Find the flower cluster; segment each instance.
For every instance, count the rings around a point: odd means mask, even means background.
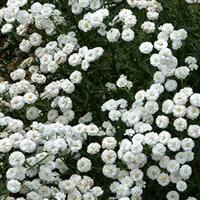
[[[149,181],[166,188],[165,199],[170,200],[180,200],[189,186],[189,181],[193,170],[190,164],[195,158],[195,142],[200,136],[200,127],[197,120],[200,114],[200,95],[189,86],[184,86],[184,82],[198,67],[197,59],[192,56],[185,56],[183,63],[175,56],[185,43],[188,35],[187,30],[183,29],[176,29],[170,22],[157,26],[155,21],[159,19],[159,14],[163,9],[160,3],[155,0],[115,0],[111,1],[89,0],[69,0],[67,4],[75,24],[68,26],[71,22],[61,11],[64,4],[58,9],[59,2],[50,3],[29,2],[25,0],[8,0],[6,6],[0,10],[0,20],[1,32],[5,37],[8,44],[3,47],[4,51],[12,40],[16,43],[14,53],[18,56],[20,61],[0,83],[0,104],[2,108],[0,114],[0,186],[4,187],[6,192],[0,195],[0,199],[13,200],[66,200],[94,200],[101,199],[138,200],[142,199]],[[135,83],[129,76],[129,71],[124,70],[119,74],[115,71],[116,80],[102,80],[102,73],[92,79],[93,71],[105,66],[100,62],[110,47],[120,42],[127,44],[134,43],[135,35],[143,34],[142,40],[135,45],[136,53],[148,58],[148,67],[154,69],[153,79],[148,88],[143,88],[132,94]],[[101,87],[102,81],[106,91],[101,97],[105,103],[94,102],[99,111],[96,116],[94,110],[89,109],[84,112],[80,109],[88,104],[89,89],[97,82]],[[95,41],[91,46],[81,40],[81,34],[86,35],[95,32],[103,40],[102,45]],[[140,18],[136,13],[142,11],[147,19],[139,24]],[[134,98],[121,97],[120,91],[127,93]],[[85,102],[78,103],[80,96],[86,96]],[[112,10],[123,4],[127,5],[114,12]],[[109,92],[117,94],[113,97],[106,97]],[[188,196],[185,200],[198,200],[194,197]],[[108,53],[107,60],[116,58]],[[98,92],[98,88],[95,88],[94,97]],[[198,2],[185,0],[190,4]],[[150,35],[156,35],[154,42]],[[98,120],[102,115],[104,120]]]
[[[47,35],[51,35],[55,33],[56,31],[56,25],[64,24],[65,22],[64,18],[65,17],[61,16],[61,12],[57,9],[55,9],[55,5],[51,4],[40,4],[39,2],[33,3],[28,11],[24,9],[22,9],[28,2],[27,0],[21,1],[12,1],[12,0],[7,2],[7,7],[2,9],[1,8],[1,13],[0,17],[1,21],[5,20],[6,23],[2,26],[1,31],[4,34],[11,32],[14,28],[16,25],[16,33],[19,35],[24,35],[31,24],[35,24],[36,28],[39,29],[44,29]]]

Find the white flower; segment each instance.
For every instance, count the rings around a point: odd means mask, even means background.
[[[4,138],[0,140],[0,145],[1,149],[0,147],[0,152],[3,153],[9,152],[12,148],[12,141],[8,138]]]
[[[142,145],[139,141],[135,141],[133,142],[132,140],[133,144],[131,145],[131,149],[130,149],[133,154],[137,154],[142,152],[143,150],[143,146]]]
[[[101,196],[104,192],[101,188],[102,187],[96,186],[92,188],[92,192],[95,197],[97,197]]]
[[[137,19],[135,15],[131,14],[131,15],[126,16],[124,20],[124,24],[123,28],[135,27],[134,26],[136,25],[137,21]]]
[[[167,200],[179,200],[180,196],[179,195],[176,191],[172,191],[168,192],[166,196]]]
[[[79,0],[79,3],[82,8],[87,8],[90,4],[90,0]]]
[[[172,138],[168,140],[167,146],[171,151],[175,152],[180,150],[181,145],[181,141],[177,138]]]
[[[38,108],[34,107],[30,107],[26,112],[26,118],[29,120],[34,120],[38,118],[41,112]]]
[[[116,145],[117,147],[117,142],[115,138],[113,137],[105,137],[102,142],[102,148],[105,149],[105,148],[110,149],[115,149]]]
[[[24,154],[18,151],[14,151],[16,152],[11,153],[9,157],[9,164],[14,167],[18,167],[23,165],[25,161],[25,157]]]
[[[26,197],[28,198],[26,199],[32,199],[30,200],[34,199],[38,200],[42,198],[42,196],[37,193],[32,191],[32,192],[27,193]]]
[[[10,102],[11,104],[12,109],[17,110],[21,109],[22,107],[23,109],[24,104],[25,106],[24,99],[22,96],[14,96],[11,100]]]
[[[27,31],[27,25],[25,24],[20,24],[16,29],[16,33],[21,36],[24,36]]]
[[[29,92],[25,94],[23,100],[24,98],[24,102],[28,104],[32,104],[36,102],[37,98],[37,96],[33,93]]]
[[[191,71],[196,70],[200,67],[196,64],[191,64],[188,66]]]
[[[53,175],[52,171],[49,167],[45,167],[43,164],[40,168],[38,175],[40,179],[44,181],[51,182],[53,179]]]
[[[177,190],[181,192],[185,191],[187,188],[187,183],[183,181],[178,181],[176,185]]]
[[[159,13],[157,12],[152,11],[148,11],[147,14],[147,18],[150,20],[157,20],[159,16]]]
[[[194,197],[189,197],[185,200],[198,200]],[[185,0],[187,1],[189,0]]]
[[[174,173],[178,171],[180,167],[180,164],[175,160],[170,160],[167,165],[167,171],[171,173]]]
[[[177,161],[178,162],[181,164],[182,164],[186,163],[187,159],[187,154],[184,152],[178,152],[175,156],[175,158]]]
[[[185,180],[189,179],[190,175],[191,177],[192,172],[192,168],[188,165],[182,165],[180,168],[179,172],[183,179]]]
[[[171,173],[170,176],[170,181],[175,184],[179,181],[183,180],[182,179],[182,178],[179,173],[180,172],[174,172],[176,173]]]
[[[71,82],[75,84],[79,84],[81,82],[82,78],[82,73],[76,70],[75,71],[71,73],[70,78]]]
[[[160,83],[161,84],[165,82],[165,77],[162,72],[158,71],[154,73],[154,78],[153,79],[155,83]]]
[[[99,131],[99,129],[95,124],[91,124],[86,127],[86,131],[88,135],[93,136],[97,135]]]
[[[167,167],[167,165],[170,160],[171,159],[167,156],[163,156],[160,160],[159,162],[159,166],[163,169],[166,169]]]
[[[20,191],[21,187],[21,183],[19,181],[12,179],[13,180],[9,180],[7,183],[7,187],[8,191],[10,191],[12,193],[18,193]]]
[[[83,194],[83,200],[92,199],[92,200],[96,198],[94,196],[91,192],[87,192]]]
[[[190,97],[190,102],[193,106],[200,107],[200,94],[199,93],[195,93],[191,95],[193,96]]]
[[[160,128],[164,129],[168,127],[169,122],[169,118],[168,117],[163,115],[159,115],[156,119],[156,125]]]
[[[167,91],[172,92],[176,90],[177,88],[177,82],[176,81],[171,79],[167,79],[166,84],[165,82],[165,87]]]
[[[160,32],[157,36],[157,39],[163,39],[167,41],[169,40],[169,35],[168,34],[164,32]]]
[[[159,31],[160,30],[165,33],[168,34],[170,34],[172,31],[173,33],[174,27],[171,23],[167,23],[163,24],[163,25],[159,27]]]
[[[104,165],[102,169],[102,171],[104,175],[105,176],[109,178],[114,179],[118,172],[118,167],[117,169],[116,165],[112,164],[106,164],[108,165]]]
[[[68,97],[63,96],[59,98],[58,101],[58,105],[62,112],[66,112],[67,110],[71,110],[72,108],[72,100]]]
[[[92,26],[96,28],[96,27],[100,27],[103,21],[104,17],[104,16],[97,11],[98,12],[95,12],[89,16],[89,19],[88,19],[92,25]],[[100,9],[99,11],[101,11]]]
[[[159,175],[161,172],[160,168],[155,165],[151,166],[147,169],[147,174],[148,178],[152,180],[156,180]]]
[[[163,186],[167,186],[170,182],[170,180],[169,175],[163,172],[164,173],[159,174],[157,178],[157,180],[159,184],[159,185]]]
[[[138,181],[142,180],[143,178],[143,174],[142,170],[138,169],[132,169],[130,172],[130,176],[132,179],[132,180],[137,182]]]
[[[115,151],[111,150],[108,149],[107,151],[107,149],[103,151],[101,155],[102,160],[107,164],[114,164],[117,158],[117,155]]]
[[[199,138],[200,136],[200,126],[196,125],[191,125],[189,126],[187,131],[189,136],[193,138]]]
[[[23,39],[19,46],[19,49],[23,52],[28,53],[30,50],[32,46],[29,40],[27,40]]]
[[[13,27],[13,26],[14,25],[10,24],[6,23],[8,24],[4,24],[1,29],[2,34],[6,34],[12,31]]]
[[[148,54],[152,52],[153,48],[153,46],[151,42],[143,42],[139,47],[140,52],[144,54]]]
[[[144,142],[149,145],[152,146],[156,144],[159,140],[159,137],[157,133],[153,132],[148,132],[150,133],[146,133],[144,138]]]
[[[91,25],[90,21],[83,19],[81,19],[78,24],[79,29],[85,32],[87,32],[91,30],[92,29],[92,25]]]
[[[66,199],[66,195],[62,192],[57,192],[55,195],[55,199],[58,200],[65,200]]]
[[[90,63],[91,62],[95,61],[97,54],[96,56],[96,51],[94,49],[90,49],[86,51],[84,55],[84,59],[88,62]]]
[[[10,78],[11,77],[13,81],[20,80],[24,79],[26,75],[26,74],[25,70],[21,69],[18,69],[14,71],[10,74]]]
[[[178,105],[185,105],[187,103],[188,99],[187,94],[186,96],[183,92],[179,92],[177,93],[176,93],[173,99],[174,103]]]
[[[186,30],[182,29],[178,29],[180,30],[175,30],[170,33],[170,39],[173,41],[185,40],[187,38],[187,34]]]
[[[99,152],[101,147],[101,145],[97,143],[92,143],[88,145],[87,149],[87,153],[91,155],[93,155]]]
[[[159,109],[158,103],[155,101],[147,101],[145,105],[145,110],[150,114],[155,114]]]
[[[129,9],[122,9],[121,11],[120,9],[119,16],[120,20],[123,21],[127,18],[126,17],[130,16],[131,14],[132,16],[132,11]]]
[[[129,42],[133,40],[135,36],[135,33],[130,29],[126,29],[122,31],[122,35],[121,36],[124,41]]]
[[[60,191],[64,191],[62,192],[67,193],[75,188],[75,184],[73,180],[63,180],[65,181],[61,181],[58,186],[59,188],[60,189],[62,190]]]
[[[95,10],[99,9],[101,5],[101,1],[99,0],[92,0],[94,1],[90,1],[90,8],[93,10]]]
[[[189,56],[185,58],[185,63],[190,64],[188,65],[193,64],[197,64],[197,59],[195,57]]]
[[[15,119],[11,119],[8,123],[7,130],[9,131],[16,132],[24,130],[23,129],[23,122],[21,120]]]
[[[167,48],[168,44],[166,40],[162,39],[160,39],[154,42],[154,48],[159,51],[164,48]]]
[[[181,89],[180,92],[183,93],[188,97],[190,97],[193,93],[193,89],[190,87],[185,87]]]
[[[66,43],[62,50],[63,51],[67,54],[65,55],[70,55],[73,51],[75,47],[74,45],[70,43]]]
[[[192,149],[193,149],[195,145],[193,140],[190,138],[186,138],[181,141],[181,145],[184,151],[192,151]]]
[[[131,193],[134,198],[138,198],[141,199],[141,195],[143,194],[143,188],[142,190],[141,186],[136,186],[131,189]]]
[[[83,157],[77,161],[77,169],[81,172],[85,172],[83,173],[90,171],[92,167],[92,163],[91,162],[88,158]]]
[[[124,184],[120,184],[116,189],[116,195],[119,196],[128,196],[130,193],[129,187],[128,186]]]
[[[40,84],[44,84],[46,81],[46,77],[44,75],[36,73],[33,73],[31,77],[31,80],[36,83]]]
[[[118,151],[118,157],[121,158],[123,156],[123,158],[122,158],[124,162],[128,164],[128,163],[132,163],[134,160],[134,156],[133,152],[129,151],[128,151],[123,155],[121,155],[122,152],[120,151]]]
[[[112,42],[117,42],[120,36],[120,33],[118,29],[114,28],[113,28],[109,30],[106,35],[108,40],[110,41],[108,42],[114,43]]]
[[[187,130],[187,120],[183,118],[179,117],[181,118],[177,118],[176,121],[175,119],[173,124],[176,130],[181,132],[185,130],[186,128]]]
[[[21,141],[20,142],[20,148],[23,152],[28,153],[33,153],[31,152],[35,151],[36,147],[36,143],[29,139],[25,139]]]
[[[171,140],[171,134],[170,133],[166,131],[162,131],[161,133],[160,131],[159,138],[159,142],[163,144],[167,144],[169,140],[170,138]]]
[[[13,133],[15,134],[10,135],[9,140],[10,138],[10,141],[12,144],[14,148],[19,148],[20,142],[20,141],[24,139],[23,138],[22,134],[18,133]]]
[[[70,145],[70,150],[73,152],[78,152],[82,147],[82,142],[79,140],[72,140],[71,144]]]
[[[66,62],[67,55],[66,55],[64,51],[59,51],[55,53],[54,56],[54,60],[57,64],[61,64]]]
[[[18,14],[17,12],[16,20],[21,24],[30,24],[31,22],[31,18],[29,13],[25,10],[19,10]]]
[[[54,109],[52,109],[48,112],[47,117],[47,119],[52,122],[55,121],[55,120],[58,116],[58,111]]]
[[[89,62],[88,61],[84,59],[83,61],[82,59],[81,65],[81,69],[85,71],[87,71],[90,66]]]
[[[150,62],[152,66],[158,67],[160,65],[161,61],[161,56],[158,54],[153,54],[150,58]]]
[[[190,70],[188,67],[184,66],[176,68],[175,72],[175,76],[179,79],[186,79],[189,74]]]
[[[72,13],[76,15],[80,14],[82,11],[83,10],[79,3],[76,3],[76,2],[72,4],[71,9]]]
[[[166,151],[166,147],[162,144],[161,143],[157,143],[157,144],[153,146],[152,151],[153,154],[159,156],[164,156]]]
[[[185,151],[185,152],[187,156],[187,162],[190,162],[194,160],[194,153],[190,151]]]
[[[169,114],[173,112],[174,104],[174,102],[172,100],[168,99],[169,100],[165,100],[162,105],[162,112],[166,114]]]
[[[155,30],[155,23],[148,21],[146,22],[144,22],[141,26],[141,28],[144,32],[150,34],[148,33],[153,33]]]
[[[121,116],[121,112],[120,111],[112,110],[109,112],[109,118],[113,121],[118,121]]]
[[[31,45],[35,46],[39,46],[42,42],[42,36],[40,34],[36,33],[32,33],[29,38]]]
[[[116,85],[120,88],[127,87],[128,85],[128,81],[126,76],[122,74],[121,76],[120,74],[120,78],[117,80]]]
[[[61,85],[60,85],[64,92],[67,92],[65,93],[70,94],[74,92],[75,88],[74,84],[70,81],[67,79],[65,79],[62,83],[61,81]]]
[[[163,87],[161,87],[163,86],[159,87],[159,84],[154,84],[149,88],[151,89],[147,89],[146,94],[146,98],[147,100],[151,100],[154,101],[158,99],[160,93],[161,94],[163,91]]]
[[[75,53],[71,55],[70,56],[68,59],[69,64],[74,67],[80,65],[82,60],[79,54],[77,53]]]
[[[186,107],[183,105],[175,105],[173,108],[173,116],[178,117],[184,117],[186,113]]]

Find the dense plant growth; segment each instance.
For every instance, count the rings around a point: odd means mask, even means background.
[[[200,0],[194,0],[86,0],[42,0],[38,1],[30,0],[2,0],[0,4],[0,159],[0,199],[11,200],[108,200],[116,199],[123,200],[157,200],[196,200],[200,199],[200,183],[199,179],[200,153],[199,141],[200,135],[200,74],[198,64],[200,56]]]

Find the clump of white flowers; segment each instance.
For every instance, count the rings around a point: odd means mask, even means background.
[[[200,126],[197,121],[200,114],[200,94],[188,86],[183,86],[183,81],[194,71],[198,69],[197,58],[187,55],[182,66],[175,55],[175,51],[181,48],[189,33],[184,29],[176,30],[171,23],[165,23],[158,27],[156,23],[163,8],[156,0],[127,0],[126,8],[121,8],[113,17],[111,10],[119,5],[124,0],[114,0],[110,3],[98,0],[70,0],[66,2],[75,25],[68,25],[66,16],[52,3],[29,2],[25,0],[8,0],[6,6],[0,9],[0,19],[1,33],[8,38],[18,37],[15,51],[23,56],[22,60],[11,70],[7,79],[0,82],[0,105],[2,109],[0,113],[0,167],[5,164],[6,168],[0,172],[0,184],[2,179],[6,189],[6,200],[46,200],[50,199],[63,200],[67,199],[72,200],[95,200],[99,199],[140,200],[145,192],[147,178],[162,187],[167,188],[166,200],[181,200],[181,193],[187,190],[192,172],[190,164],[194,159],[195,140],[200,139]],[[97,102],[99,118],[105,117],[96,123],[92,110],[83,113],[76,103],[79,99],[78,93],[86,96],[86,102],[81,102],[80,107],[85,107],[89,93],[89,87],[95,83],[96,76],[92,82],[89,78],[95,68],[105,67],[99,63],[108,48],[121,40],[128,45],[135,42],[134,38],[141,33],[148,36],[158,33],[155,41],[149,40],[138,43],[137,50],[143,56],[149,56],[149,66],[155,69],[150,86],[136,91],[131,99],[121,98],[121,91],[131,94],[134,84],[126,70],[117,75],[114,83],[109,80],[104,84],[106,94],[100,97],[106,101],[101,105]],[[102,38],[102,46],[96,43],[90,44],[80,42],[82,36],[95,32]],[[147,19],[139,25],[140,33],[136,29],[139,19],[134,9],[143,10]],[[109,99],[106,92],[114,93],[118,95]],[[97,75],[99,87],[102,81],[101,74]],[[196,197],[188,197],[187,200],[196,200]],[[185,0],[190,4],[200,2]],[[82,115],[77,118],[77,113]]]

